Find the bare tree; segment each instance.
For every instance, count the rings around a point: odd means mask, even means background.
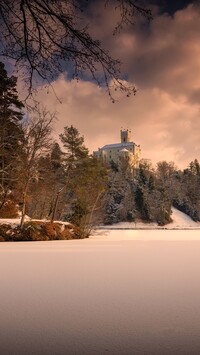
[[[0,34],[1,48],[0,54],[5,57],[13,59],[18,68],[21,68],[29,87],[29,94],[31,94],[33,89],[33,78],[39,77],[45,82],[50,84],[60,72],[63,72],[63,67],[68,69],[75,78],[80,78],[85,73],[88,77],[88,73],[95,82],[106,87],[111,98],[113,98],[111,84],[114,89],[119,89],[128,96],[136,91],[134,86],[125,84],[123,80],[120,80],[120,62],[112,58],[108,52],[103,48],[100,42],[92,37],[89,33],[88,26],[82,25],[83,21],[83,14],[93,0],[18,0],[0,0],[0,20],[1,30]],[[137,14],[150,18],[151,14],[149,10],[142,6],[142,0],[104,0],[105,6],[109,3],[113,7],[113,11],[119,8],[121,16],[119,23],[117,23],[114,29],[114,34],[120,30],[124,25],[132,23]]]
[[[51,140],[52,124],[55,118],[55,114],[50,114],[47,110],[43,108],[36,107],[33,118],[27,122],[24,126],[24,133],[25,141],[21,156],[19,158],[21,177],[20,181],[22,185],[22,210],[21,221],[20,226],[23,227],[26,210],[26,206],[27,196],[29,185],[32,179],[37,179],[37,165],[39,157],[43,154],[47,153],[50,148],[51,144]]]

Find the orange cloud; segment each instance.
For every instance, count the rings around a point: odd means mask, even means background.
[[[103,17],[101,11],[91,22],[93,32],[103,40],[115,57],[119,57],[123,62],[122,71],[129,74],[129,81],[137,83],[138,91],[136,97],[122,98],[119,102],[112,104],[103,89],[93,83],[84,81],[68,81],[65,76],[60,76],[57,81],[53,83],[57,96],[61,99],[62,105],[51,92],[47,95],[45,90],[41,90],[38,96],[45,106],[51,110],[58,112],[58,121],[56,125],[56,134],[61,133],[64,126],[74,124],[85,137],[85,142],[91,151],[107,143],[113,143],[119,141],[119,131],[121,127],[131,128],[133,139],[137,144],[141,144],[143,157],[150,158],[155,162],[161,160],[172,160],[181,167],[185,167],[194,158],[200,159],[200,122],[199,118],[200,112],[199,100],[200,96],[200,47],[199,43],[200,21],[200,8],[191,4],[185,9],[179,11],[172,17],[168,15],[156,16],[149,28],[144,30],[139,26],[134,29],[128,28],[116,37],[109,38],[110,26],[108,22],[108,17]]]

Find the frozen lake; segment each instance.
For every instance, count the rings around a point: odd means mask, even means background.
[[[0,355],[40,355],[79,355],[102,354],[139,355],[200,354],[200,230],[188,231],[152,230],[150,231],[111,231],[102,236],[102,231],[90,239],[69,241],[0,243],[0,283],[1,287],[0,302]]]

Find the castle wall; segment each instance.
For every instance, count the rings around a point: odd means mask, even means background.
[[[139,163],[141,156],[141,148],[133,142],[130,141],[131,137],[131,131],[129,130],[121,130],[121,143],[106,145],[95,152],[94,153],[95,156],[102,159],[108,163],[112,161],[118,163],[120,158],[124,157],[129,158],[130,164],[133,167],[139,167]],[[125,151],[123,152],[124,147]]]

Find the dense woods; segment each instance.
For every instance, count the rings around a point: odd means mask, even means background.
[[[55,114],[49,112],[44,108],[37,106],[26,114],[23,103],[19,100],[16,85],[18,80],[14,77],[9,77],[2,63],[0,63],[0,184],[0,218],[6,218],[21,217],[21,222],[18,228],[18,234],[27,236],[27,223],[25,223],[25,215],[37,220],[48,219],[51,226],[56,221],[66,221],[76,228],[76,237],[87,237],[95,224],[111,224],[123,221],[134,221],[140,219],[149,222],[156,222],[161,226],[171,222],[171,207],[174,206],[189,215],[195,221],[200,221],[200,164],[196,158],[183,170],[178,170],[173,162],[161,161],[154,168],[149,161],[141,161],[139,168],[131,168],[127,158],[121,157],[118,163],[113,162],[109,164],[91,155],[84,143],[84,139],[74,125],[66,126],[60,134],[60,140],[55,142],[52,137]],[[53,228],[53,235],[60,234]],[[64,233],[69,237],[68,232]]]

